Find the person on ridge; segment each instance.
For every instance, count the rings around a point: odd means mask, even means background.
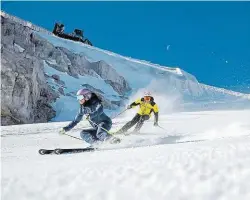
[[[144,121],[148,120],[150,118],[152,111],[154,114],[154,126],[158,126],[158,116],[159,110],[157,105],[154,101],[154,99],[151,94],[150,92],[145,92],[143,97],[135,101],[128,106],[127,109],[130,109],[136,106],[139,106],[140,108],[139,110],[132,120],[125,124],[116,134],[119,134],[127,132],[128,130],[136,124],[134,131],[135,132],[139,132],[144,123]]]
[[[80,107],[78,112],[75,118],[70,124],[65,127],[62,128],[59,132],[59,134],[66,134],[64,133],[70,130],[78,124],[82,119],[85,114],[87,120],[88,120],[92,127],[92,128],[82,130],[80,134],[81,138],[85,141],[90,144],[92,144],[98,141],[105,141],[113,137],[107,132],[111,129],[112,125],[112,122],[110,118],[104,113],[103,108],[101,101],[96,94],[87,89],[80,89],[77,93],[77,100],[79,100]]]

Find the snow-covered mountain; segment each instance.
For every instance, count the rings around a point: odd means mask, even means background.
[[[207,107],[211,107],[222,108],[223,106],[228,108],[228,101],[234,107],[237,101],[238,102],[244,101],[248,103],[250,98],[250,95],[244,94],[210,86],[199,83],[196,78],[192,75],[179,68],[174,68],[153,64],[148,62],[126,57],[101,49],[83,44],[62,39],[49,35],[41,33],[37,33],[55,46],[65,48],[74,53],[82,55],[90,62],[95,62],[102,61],[110,66],[117,71],[120,75],[124,77],[132,89],[125,94],[129,99],[130,101],[143,95],[143,91],[148,90],[152,92],[158,101],[163,112],[191,109],[203,109]],[[97,79],[91,84],[97,89],[103,91],[108,99],[112,98],[110,94],[117,97],[117,93],[113,90],[108,91],[103,84],[98,83]],[[89,77],[81,77],[79,81],[79,85],[84,82],[89,83]],[[51,75],[50,69],[46,68],[45,71]],[[65,79],[64,82],[72,82]]]
[[[235,108],[240,108],[249,106],[250,95],[243,94],[219,88],[204,85],[198,82],[196,78],[178,67],[174,68],[153,64],[149,62],[126,57],[104,50],[77,42],[71,41],[56,37],[44,29],[2,12],[2,31],[1,46],[3,58],[1,62],[2,66],[3,75],[2,79],[4,95],[2,95],[3,110],[5,114],[5,118],[10,120],[17,119],[22,123],[42,122],[47,120],[58,121],[72,120],[78,108],[78,105],[75,98],[76,91],[80,88],[85,87],[90,89],[97,93],[103,100],[106,109],[110,116],[123,109],[125,105],[142,95],[145,90],[151,91],[159,105],[161,113],[167,113],[175,111],[208,109]],[[38,116],[33,113],[42,113],[46,110],[44,114]],[[20,84],[24,85],[21,87],[15,87]]]

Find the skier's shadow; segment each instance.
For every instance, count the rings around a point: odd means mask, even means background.
[[[189,143],[194,143],[204,141],[206,140],[190,140],[178,141],[186,136],[164,136],[154,140],[146,139],[132,140],[132,142],[130,143],[128,143],[124,146],[119,146],[119,143],[116,147],[114,146],[110,148],[108,147],[103,149],[110,150],[125,149],[146,147],[150,147],[161,145],[172,144]]]
[[[183,140],[183,139],[188,136],[178,135],[179,136],[174,135],[174,136],[169,135],[167,136],[163,136],[158,138],[150,139],[151,138],[147,139],[144,138],[133,140],[132,141],[127,147],[127,148],[131,147],[135,148],[136,147],[155,146],[160,145],[172,144],[189,143],[194,143],[204,141],[206,140],[198,140],[200,139],[194,140]]]
[[[168,136],[160,138],[159,138],[157,142],[158,145],[165,144],[172,144],[187,143],[192,143],[204,141],[206,140],[187,140],[179,141],[183,138],[185,137],[182,136]]]

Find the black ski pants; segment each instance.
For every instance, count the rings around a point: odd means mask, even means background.
[[[132,120],[127,123],[121,128],[119,132],[122,133],[127,131],[136,124],[136,126],[134,130],[134,132],[139,132],[144,123],[144,121],[148,120],[151,117],[148,115],[140,115],[137,113]]]

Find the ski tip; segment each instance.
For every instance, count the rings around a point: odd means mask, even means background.
[[[38,152],[40,155],[52,154],[54,151],[55,150],[47,149],[39,149]]]
[[[44,155],[46,151],[45,149],[40,149],[38,152],[39,154]]]
[[[63,151],[63,149],[58,149],[60,148],[56,149],[55,148],[54,153],[58,155],[62,153]]]
[[[38,153],[42,155],[49,154],[53,152],[53,150],[43,149],[39,149]]]

